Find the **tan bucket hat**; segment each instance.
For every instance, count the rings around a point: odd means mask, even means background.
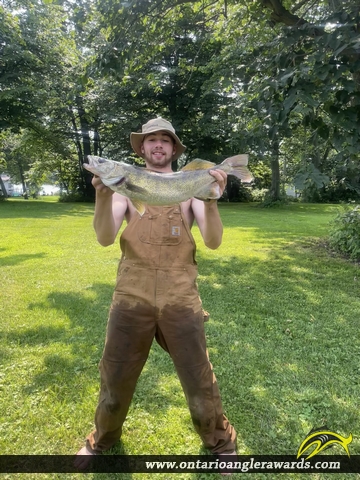
[[[186,148],[181,142],[175,132],[174,128],[170,122],[160,117],[150,120],[142,126],[142,132],[140,133],[132,132],[130,136],[130,142],[132,147],[136,154],[143,158],[143,154],[141,151],[141,145],[146,135],[160,131],[163,131],[167,133],[174,139],[176,146],[176,151],[173,157],[173,161],[177,160],[185,150]]]

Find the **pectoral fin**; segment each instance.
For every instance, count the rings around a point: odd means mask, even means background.
[[[131,199],[131,201],[135,208],[138,212],[140,216],[144,216],[143,215],[145,212],[145,207],[143,203],[139,200],[133,199]]]
[[[146,195],[150,192],[144,188],[126,181],[125,184],[125,188],[130,192],[136,196],[136,194]],[[143,215],[145,211],[145,207],[143,202],[139,199],[133,198],[133,195],[129,195],[131,201],[136,209],[140,215],[141,216]]]

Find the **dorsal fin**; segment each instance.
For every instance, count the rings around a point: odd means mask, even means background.
[[[210,168],[214,166],[216,164],[214,163],[206,160],[198,159],[194,159],[193,161],[186,165],[181,169],[181,171],[200,170],[205,170]]]

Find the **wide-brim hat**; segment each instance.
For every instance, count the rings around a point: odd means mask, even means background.
[[[132,132],[130,136],[130,142],[132,147],[136,154],[143,158],[144,158],[144,154],[141,151],[141,145],[146,135],[157,132],[163,131],[170,135],[174,139],[176,146],[176,151],[173,157],[173,161],[177,160],[186,149],[176,134],[174,128],[170,122],[160,117],[150,120],[142,126],[142,132],[140,133]]]

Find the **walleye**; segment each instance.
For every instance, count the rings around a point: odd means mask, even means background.
[[[144,168],[95,156],[88,156],[89,164],[83,163],[84,168],[100,177],[103,183],[116,192],[129,198],[141,216],[145,210],[144,204],[155,205],[170,205],[180,203],[194,197],[205,201],[220,198],[221,194],[219,186],[214,177],[210,174],[210,170],[221,170],[242,180],[247,183],[251,182],[253,178],[247,167],[248,155],[238,155],[226,159],[218,165],[205,160],[195,159],[177,172],[169,173],[160,173]]]

